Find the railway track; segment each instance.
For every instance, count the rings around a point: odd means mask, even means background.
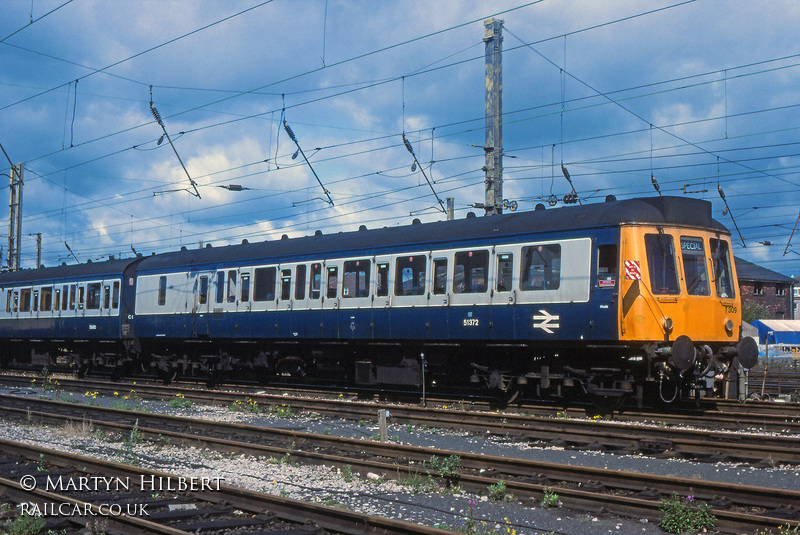
[[[364,474],[375,473],[387,478],[401,478],[424,472],[434,456],[443,457],[458,456],[460,470],[456,476],[450,475],[452,482],[471,492],[484,493],[488,487],[502,481],[514,496],[531,502],[541,500],[546,488],[556,488],[565,505],[576,509],[594,511],[601,509],[638,517],[655,518],[659,517],[659,499],[672,493],[684,494],[691,488],[696,499],[710,502],[718,519],[717,529],[733,533],[778,527],[788,522],[800,522],[800,492],[610,470],[474,454],[313,434],[291,430],[259,427],[89,406],[81,406],[44,400],[17,398],[23,404],[30,402],[27,408],[9,408],[7,396],[2,400],[4,414],[24,420],[60,425],[72,414],[74,419],[88,418],[95,425],[124,436],[136,425],[139,432],[155,440],[167,440],[174,445],[189,445],[224,452],[271,458],[284,458],[306,464],[345,467]]]
[[[654,420],[652,414],[624,415],[613,421],[569,417],[570,413],[559,413],[565,417],[537,416],[506,412],[502,413],[455,409],[452,405],[445,408],[423,408],[411,405],[380,405],[368,402],[307,398],[295,398],[274,394],[253,394],[246,396],[238,392],[193,390],[151,385],[135,385],[137,395],[146,398],[165,400],[181,396],[198,403],[226,405],[252,400],[263,406],[283,406],[290,404],[294,409],[355,420],[374,420],[378,409],[387,409],[394,423],[464,430],[510,437],[542,445],[557,445],[565,447],[662,456],[674,456],[712,462],[726,461],[768,465],[783,464],[800,464],[800,419],[768,414],[752,415],[716,411],[702,415],[660,415]],[[696,429],[709,419],[719,422],[725,420],[728,428],[754,428],[790,434],[749,433]],[[111,396],[125,385],[116,383],[65,381],[64,387],[80,385]],[[649,419],[649,424],[631,423]]]
[[[690,401],[665,408],[641,409],[625,406],[611,414],[598,414],[591,404],[573,404],[569,406],[526,400],[503,408],[503,412],[516,412],[533,415],[578,418],[589,416],[600,416],[620,421],[651,421],[717,428],[739,429],[751,426],[769,431],[800,432],[800,403],[792,402],[785,403],[752,399],[742,402],[726,399],[701,399],[698,403]],[[176,381],[166,387],[162,381],[144,377],[122,382],[93,378],[78,379],[62,374],[56,378],[63,388],[88,389],[107,394],[124,388],[136,388],[141,395],[153,395],[154,399],[172,395],[176,392],[206,393],[260,395],[286,396],[308,398],[363,400],[418,404],[421,396],[416,392],[382,391],[304,387],[292,384],[258,385],[247,383],[232,383],[219,389],[207,389],[205,382],[188,380]],[[495,401],[484,397],[467,395],[451,397],[427,395],[426,406],[458,406],[474,410],[495,411],[500,409]],[[0,384],[27,386],[41,386],[42,374],[6,374],[0,374]]]
[[[25,504],[22,510],[30,514],[38,513],[48,520],[47,528],[65,533],[101,532],[112,534],[136,534],[147,533],[177,535],[202,532],[225,534],[268,533],[277,535],[350,534],[378,533],[400,535],[453,533],[434,528],[246,490],[224,484],[219,478],[194,478],[76,455],[7,440],[0,440],[0,493],[13,504]]]

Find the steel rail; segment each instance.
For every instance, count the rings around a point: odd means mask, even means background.
[[[317,526],[339,533],[357,535],[372,533],[387,535],[445,535],[453,532],[402,521],[357,513],[343,509],[257,492],[220,483],[219,490],[185,491],[189,495],[213,503],[228,502],[245,511],[255,514],[261,514],[266,510],[285,520],[302,524],[313,521]],[[131,482],[143,477],[178,479],[180,475],[72,454],[23,443],[0,439],[0,447],[6,453],[37,461],[42,459],[57,466],[71,467],[80,466],[81,471],[101,473],[107,477],[130,478]],[[20,484],[10,481],[21,493]],[[177,535],[185,532],[173,529],[172,534]],[[55,494],[56,501],[67,499]],[[153,533],[163,533],[155,528]]]
[[[543,417],[509,413],[479,412],[451,409],[429,409],[405,405],[381,405],[365,402],[340,402],[327,399],[289,398],[277,395],[257,394],[246,396],[236,392],[183,390],[161,387],[151,390],[136,388],[137,395],[150,394],[163,398],[166,391],[173,397],[179,394],[194,401],[215,404],[228,404],[240,401],[245,397],[273,405],[286,405],[290,403],[310,411],[358,420],[363,419],[375,419],[378,408],[386,408],[390,412],[393,422],[444,428],[464,429],[504,436],[509,435],[540,443],[557,443],[565,446],[651,454],[692,456],[700,460],[749,462],[774,464],[779,463],[800,464],[800,439],[795,436],[772,435],[664,427],[653,425],[634,425],[602,420]]]
[[[223,423],[96,407],[85,407],[96,415],[103,412],[127,417],[129,424],[92,421],[94,425],[105,425],[123,434],[129,431],[134,418],[138,421],[138,430],[152,437],[169,438],[174,444],[201,445],[217,450],[280,458],[288,454],[293,459],[308,463],[342,467],[347,464],[360,473],[377,472],[386,477],[400,478],[425,468],[422,463],[434,456],[459,455],[462,468],[471,470],[474,474],[459,474],[458,484],[472,491],[481,492],[502,478],[508,489],[516,495],[540,499],[546,486],[557,486],[561,497],[572,507],[596,510],[599,504],[617,512],[657,517],[661,493],[687,493],[690,488],[697,499],[714,502],[719,506],[791,510],[800,508],[800,492],[741,485],[725,484],[689,479],[505,458],[500,457],[354,439],[238,424]],[[249,433],[258,443],[250,443],[182,432],[167,431],[163,426],[164,421],[172,421],[173,425],[196,432],[204,427],[240,437]],[[63,416],[16,409],[5,409],[23,418],[49,418],[54,422],[63,422]],[[787,521],[757,514],[753,525],[778,527]],[[739,526],[747,519],[727,511],[714,511],[718,518]],[[316,453],[315,448],[335,449],[356,454],[358,458]],[[291,443],[290,449],[260,443],[281,436],[284,443]],[[404,466],[383,461],[367,460],[363,458],[402,459]],[[588,481],[598,488],[590,493],[585,487]],[[622,492],[622,496],[605,493],[606,489]],[[151,428],[147,426],[160,421],[162,426]],[[636,497],[650,493],[648,501]],[[56,402],[35,400],[51,406]],[[491,472],[480,475],[488,466]]]
[[[645,421],[661,424],[691,425],[740,429],[747,426],[772,431],[800,433],[800,403],[781,403],[751,400],[744,402],[722,399],[701,399],[699,407],[690,407],[685,404],[657,410],[637,410],[625,408],[605,417],[614,421],[635,422]],[[361,393],[350,390],[332,393],[331,389],[316,389],[277,385],[255,387],[251,385],[233,384],[226,386],[239,391],[207,390],[203,384],[193,381],[182,381],[166,386],[150,380],[135,382],[111,382],[94,379],[77,379],[66,377],[57,377],[62,386],[93,389],[102,392],[111,392],[126,388],[135,388],[143,396],[171,396],[178,392],[189,393],[199,401],[231,402],[237,397],[248,396],[261,398],[265,400],[290,397],[293,401],[299,396],[302,401],[326,401],[342,400],[344,392],[348,401],[352,401]],[[530,415],[580,418],[592,413],[593,407],[576,406],[566,407],[545,403],[524,402],[502,410],[503,414],[521,413]],[[469,409],[496,412],[497,407],[485,401],[473,399],[436,398],[428,396],[428,403],[432,406],[469,407]],[[0,382],[36,387],[31,381],[40,377],[2,374]],[[408,397],[400,393],[388,392],[385,397]],[[374,402],[357,402],[372,406]]]
[[[190,535],[190,533],[182,530],[123,513],[116,515],[103,515],[101,510],[95,505],[63,495],[40,489],[26,490],[21,489],[20,483],[0,476],[0,493],[13,503],[30,503],[35,504],[42,510],[47,504],[58,503],[64,503],[76,508],[81,511],[91,511],[93,515],[86,517],[78,515],[68,517],[69,522],[85,527],[98,518],[102,518],[107,532],[135,535],[142,533],[147,533],[165,535]]]

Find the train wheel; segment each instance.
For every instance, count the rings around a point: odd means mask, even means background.
[[[206,378],[206,387],[209,389],[214,389],[220,384],[224,382],[225,378],[225,371],[221,370],[210,369]]]
[[[610,414],[619,409],[624,403],[627,396],[623,395],[617,396],[602,396],[599,395],[593,396],[591,400],[595,413],[601,415]]]
[[[178,376],[178,368],[171,368],[166,370],[158,369],[158,378],[162,381],[164,385],[170,385]]]
[[[498,406],[503,407],[503,408],[516,402],[520,398],[521,392],[520,386],[516,378],[510,379],[500,387],[494,389],[494,395]]]
[[[111,376],[111,380],[115,382],[119,382],[126,377],[130,376],[132,371],[132,367],[130,363],[119,363],[112,369]]]

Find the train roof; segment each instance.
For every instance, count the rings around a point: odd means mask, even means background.
[[[706,229],[729,234],[726,228],[711,217],[711,205],[708,201],[679,197],[654,197],[618,201],[614,200],[592,204],[505,214],[488,217],[475,217],[451,221],[444,221],[368,230],[363,227],[357,231],[260,242],[200,249],[189,249],[146,257],[139,267],[139,271],[157,270],[178,267],[226,264],[265,258],[288,259],[302,257],[325,256],[332,251],[343,252],[365,250],[385,250],[396,247],[424,249],[433,244],[455,244],[483,238],[511,238],[522,235],[619,226],[625,224],[674,225]]]
[[[711,217],[711,205],[708,201],[681,197],[652,197],[618,201],[614,200],[584,205],[511,213],[488,217],[473,217],[452,221],[443,221],[369,230],[363,230],[326,235],[319,233],[313,236],[216,247],[189,249],[149,256],[0,273],[0,285],[19,283],[35,284],[68,279],[78,280],[121,276],[131,263],[140,262],[138,271],[146,271],[209,265],[222,265],[266,258],[326,257],[332,251],[385,250],[396,247],[424,249],[435,244],[448,244],[452,245],[485,238],[502,239],[531,234],[617,227],[624,224],[674,225],[711,230],[729,234],[725,227]]]
[[[117,259],[100,262],[90,262],[79,264],[65,265],[35,269],[28,269],[10,272],[0,273],[0,286],[4,285],[24,282],[30,284],[46,283],[55,280],[83,280],[97,278],[120,277],[127,267],[141,258],[128,258],[126,259]]]

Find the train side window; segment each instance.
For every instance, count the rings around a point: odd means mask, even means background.
[[[53,305],[53,309],[54,311],[58,311],[60,310],[61,298],[61,291],[57,286],[54,290]]]
[[[240,281],[241,290],[240,293],[240,302],[247,303],[250,299],[250,273],[241,274]]]
[[[111,293],[111,289],[109,285],[105,285],[103,288],[103,303],[102,308],[107,310],[110,309]]]
[[[33,311],[35,312],[39,310],[39,291],[37,290],[33,290],[33,298],[32,303]]]
[[[306,278],[307,267],[305,264],[296,266],[295,273],[296,278],[295,283],[295,300],[304,300],[305,296]]]
[[[30,312],[31,290],[29,289],[23,289],[20,293],[20,301],[19,312]]]
[[[53,287],[43,287],[40,294],[41,298],[41,302],[40,311],[51,311],[52,307],[53,299]]]
[[[522,247],[521,256],[520,289],[524,291],[533,291],[554,290],[560,288],[561,244],[549,244],[547,245],[535,245]]]
[[[676,262],[673,237],[662,233],[645,235],[645,243],[651,286],[651,291],[655,294],[680,294],[680,289],[677,274]]]
[[[100,309],[101,299],[101,283],[91,283],[87,285],[87,298],[86,303],[87,309],[95,310]],[[164,290],[166,293],[166,279],[164,282]]]
[[[77,290],[77,286],[73,284],[69,286],[69,292],[65,286],[65,294],[64,299],[67,299],[67,294],[69,299],[68,310],[75,310],[76,304]],[[68,307],[64,307],[65,311]]]
[[[200,305],[207,304],[208,297],[209,281],[208,276],[201,276],[199,279],[199,291],[198,302]],[[115,295],[116,293],[118,283],[115,282]]]
[[[85,297],[85,290],[86,290],[85,286],[78,286],[78,297],[77,302],[78,310],[82,310],[84,309]]]
[[[311,264],[311,272],[309,294],[310,299],[319,299],[321,294],[322,276],[322,267],[320,263]]]
[[[17,313],[19,306],[19,293],[18,291],[14,291],[13,296],[13,312]]]
[[[282,269],[281,272],[281,300],[290,300],[291,296],[291,269]]]
[[[112,309],[119,309],[119,302],[120,282],[116,280],[113,284],[112,295]],[[206,279],[206,292],[207,290],[207,277]]]
[[[513,254],[509,253],[497,254],[496,292],[507,292],[512,290],[513,262]]]
[[[367,259],[344,262],[342,295],[344,298],[365,297],[369,296],[369,283],[371,262]]]
[[[735,297],[734,287],[732,283],[731,264],[729,247],[727,242],[719,239],[711,239],[710,243],[717,297],[731,299]]]
[[[235,303],[236,299],[237,273],[236,270],[229,270],[227,274],[227,303]]]
[[[6,293],[7,302],[6,305],[6,312],[10,313],[11,311],[12,313],[12,305],[14,302],[14,298],[15,292],[10,291],[9,289]]]
[[[159,284],[157,298],[157,304],[160,306],[164,306],[166,301],[167,280],[167,276],[159,276]]]
[[[597,271],[598,275],[612,274],[616,274],[618,270],[618,263],[617,244],[606,244],[598,246]]]
[[[389,263],[387,262],[377,263],[377,282],[376,295],[379,297],[383,297],[388,296],[388,285]]]
[[[447,259],[441,258],[433,260],[433,293],[438,295],[446,293],[447,281]]]
[[[253,297],[254,301],[269,301],[273,300],[275,295],[276,275],[276,267],[255,268],[254,277],[255,275]]]
[[[684,274],[686,281],[687,294],[701,296],[706,296],[710,295],[710,290],[706,265],[706,260],[704,242],[703,238],[681,236],[680,240]]]
[[[466,293],[484,293],[487,289],[487,278],[488,272],[489,252],[485,250],[477,251],[463,251],[455,253],[454,260],[453,292],[457,294]]]
[[[224,302],[224,272],[219,270],[216,274],[216,290],[215,301],[218,305]]]
[[[425,291],[426,257],[422,255],[407,257],[401,257],[396,259],[395,281],[395,295],[399,296],[418,295],[423,295]]]
[[[63,287],[62,306],[62,310],[74,310],[74,299],[75,289],[74,285],[70,286],[65,284]],[[70,288],[72,288],[72,297],[70,297]]]
[[[338,276],[338,266],[327,267],[327,284],[326,297],[330,299],[336,298],[337,294]]]

